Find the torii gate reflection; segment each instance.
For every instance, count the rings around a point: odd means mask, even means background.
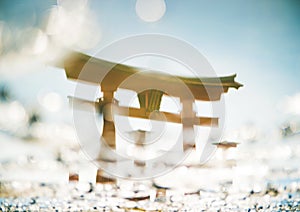
[[[205,126],[218,127],[218,117],[197,117],[193,109],[193,105],[197,100],[204,101],[216,101],[220,100],[222,94],[228,92],[229,88],[235,88],[237,89],[243,85],[235,81],[236,74],[224,77],[200,78],[192,78],[168,75],[122,64],[118,64],[97,58],[78,52],[72,52],[67,55],[59,66],[65,70],[68,79],[80,80],[86,82],[99,84],[104,97],[95,102],[72,98],[73,103],[82,102],[94,104],[103,117],[103,130],[101,142],[105,142],[112,149],[116,149],[116,132],[114,120],[114,115],[128,116],[136,118],[149,119],[150,115],[152,120],[163,121],[182,124],[183,128],[183,138],[187,141],[186,143],[191,144],[195,139],[193,132],[194,125],[199,126]],[[140,108],[124,107],[120,106],[114,95],[118,88],[128,89],[137,92]],[[179,114],[160,111],[161,102],[163,95],[175,96],[180,98],[182,109]],[[142,146],[145,141],[146,132],[139,130],[136,144]],[[195,145],[184,145],[182,149],[193,148]],[[135,161],[136,165],[144,166],[143,161]]]

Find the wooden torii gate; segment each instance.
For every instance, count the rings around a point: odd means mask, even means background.
[[[69,52],[64,58],[58,66],[64,69],[68,79],[79,80],[91,83],[99,84],[103,93],[103,98],[96,102],[89,102],[96,105],[103,114],[104,123],[102,136],[109,147],[116,148],[115,127],[113,116],[114,116],[112,108],[113,105],[118,107],[119,111],[126,110],[127,114],[120,113],[119,115],[125,115],[131,117],[148,119],[150,114],[154,111],[159,111],[165,118],[166,122],[178,123],[182,123],[183,129],[188,128],[193,128],[194,125],[203,126],[210,126],[214,127],[218,126],[218,117],[197,117],[193,109],[193,105],[195,100],[206,101],[216,101],[220,100],[222,94],[228,92],[229,88],[235,88],[237,89],[243,85],[235,81],[236,74],[224,77],[217,77],[193,78],[177,76],[173,77],[169,75],[155,72],[149,72],[149,70],[112,62],[97,58],[78,52]],[[163,95],[170,95],[168,92],[155,88],[167,83],[172,90],[172,93],[176,95],[180,98],[182,105],[182,110],[180,114],[165,112],[160,111],[160,104]],[[118,88],[128,89],[137,92],[140,108],[124,108],[115,101],[114,94]],[[181,91],[184,87],[194,97],[192,98],[185,96],[186,91]],[[128,79],[132,81],[128,83],[122,83]],[[86,101],[74,98],[73,101]],[[100,73],[104,73],[103,77],[99,79]],[[150,86],[151,89],[142,89]],[[135,76],[134,79],[130,79],[131,76]]]

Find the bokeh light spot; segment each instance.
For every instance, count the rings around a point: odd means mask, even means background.
[[[136,3],[136,12],[139,18],[146,22],[155,22],[161,19],[164,15],[166,11],[166,5],[164,0],[150,0],[152,1],[146,0],[137,0]]]

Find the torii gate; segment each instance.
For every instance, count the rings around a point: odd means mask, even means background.
[[[229,88],[235,88],[237,89],[243,85],[234,80],[237,75],[225,76],[227,77],[204,78],[173,77],[169,75],[153,72],[147,72],[148,70],[143,69],[122,64],[118,64],[94,57],[78,52],[71,52],[64,58],[62,63],[57,66],[64,68],[68,79],[80,80],[86,82],[99,84],[103,93],[103,97],[97,102],[89,102],[96,105],[103,114],[104,123],[102,136],[108,146],[114,149],[116,147],[115,126],[113,118],[113,113],[112,106],[116,106],[119,115],[125,115],[131,117],[148,119],[150,114],[154,111],[158,111],[165,117],[166,122],[182,123],[184,129],[193,128],[194,125],[203,126],[218,126],[218,117],[197,117],[193,109],[194,100],[207,101],[216,101],[220,100],[222,93],[227,93]],[[167,83],[172,89],[172,95],[179,97],[182,104],[182,109],[180,114],[159,111],[161,101],[163,95],[170,95],[170,93],[160,89],[153,89],[159,87]],[[140,108],[125,107],[119,106],[114,97],[114,93],[119,88],[128,89],[137,92]],[[193,98],[188,97],[183,89],[187,89]],[[106,72],[99,82],[99,73]],[[88,70],[83,73],[81,72],[88,65]],[[74,98],[73,101],[86,101]],[[127,113],[122,113],[125,109]],[[127,79],[129,82],[124,84]],[[143,89],[149,87],[152,89]],[[133,79],[129,78],[134,75]],[[108,66],[110,70],[107,72]]]

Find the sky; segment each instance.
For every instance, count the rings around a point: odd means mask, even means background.
[[[107,45],[125,37],[142,34],[154,33],[172,36],[182,40],[190,44],[206,57],[218,75],[223,76],[237,73],[236,80],[245,85],[237,91],[232,89],[225,95],[226,109],[226,129],[232,130],[247,124],[253,124],[265,129],[270,129],[278,127],[287,119],[299,118],[300,92],[300,2],[295,0],[279,1],[264,0],[242,1],[233,0],[223,1],[214,1],[191,0],[187,1],[173,0],[165,0],[165,13],[158,21],[148,22],[141,19],[136,13],[136,0],[83,1],[45,1],[29,0],[25,2],[20,0],[1,0],[0,5],[0,32],[1,37],[0,54],[0,75],[3,81],[9,81],[13,88],[13,92],[24,101],[36,101],[36,97],[40,91],[53,91],[65,96],[72,92],[72,84],[66,80],[62,71],[42,64],[43,59],[39,60],[39,55],[53,50],[49,41],[91,54],[95,53]],[[58,16],[52,16],[53,12],[58,11],[60,7],[64,8],[68,13],[54,13]],[[37,60],[31,62],[32,54]]]

